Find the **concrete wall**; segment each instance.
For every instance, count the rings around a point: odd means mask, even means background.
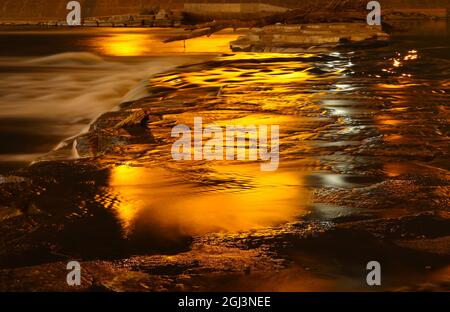
[[[287,11],[289,8],[268,4],[255,2],[251,3],[210,3],[185,3],[183,11],[194,18],[195,16],[212,18],[216,19],[239,18],[253,18]]]
[[[138,14],[142,9],[159,5],[164,8],[175,8],[182,9],[185,3],[264,3],[279,6],[294,7],[299,4],[325,2],[330,0],[227,0],[167,0],[163,1],[157,0],[79,0],[82,6],[83,17],[127,14]],[[69,0],[0,0],[0,20],[15,20],[36,19],[40,20],[57,19],[64,19],[67,14],[66,5]],[[450,8],[450,0],[380,0],[383,8],[430,8],[443,7]]]
[[[208,14],[221,13],[221,12],[228,13],[240,13],[245,14],[259,12],[284,12],[289,8],[268,4],[255,2],[251,3],[210,3],[184,3],[184,11],[188,13]]]
[[[64,19],[67,14],[66,6],[69,0],[0,0],[0,19],[39,19],[43,20],[48,19]],[[181,1],[165,0],[167,1],[147,0],[77,0],[81,3],[83,17],[129,14],[138,14],[145,8],[150,8],[155,6],[166,7],[182,7]]]

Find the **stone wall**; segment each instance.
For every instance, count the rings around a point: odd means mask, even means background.
[[[261,52],[300,52],[329,50],[338,46],[344,46],[350,44],[360,43],[369,44],[377,44],[389,38],[388,34],[382,31],[381,26],[370,26],[365,23],[321,23],[317,24],[272,25],[261,28],[252,29],[245,35],[230,43],[232,51]]]
[[[216,19],[235,18],[248,18],[261,16],[284,12],[289,9],[286,7],[257,2],[249,3],[202,3],[198,2],[196,3],[185,3],[183,11],[192,16],[203,16]]]
[[[182,9],[185,3],[263,3],[277,6],[294,7],[301,3],[309,3],[326,2],[330,0],[230,0],[168,0],[164,1],[156,0],[78,0],[82,5],[83,16],[87,17],[126,14],[137,14],[144,8],[159,6],[165,8],[171,8]],[[64,19],[67,13],[66,5],[69,0],[0,0],[0,20],[33,20]],[[450,8],[450,0],[380,0],[383,8],[428,8]]]
[[[66,6],[69,0],[0,0],[0,19],[17,19],[21,20],[30,19],[37,19],[41,20],[52,19],[65,19],[67,13]],[[175,1],[169,0],[165,1],[149,0],[77,0],[81,3],[83,17],[129,14],[138,14],[145,8],[150,8],[155,6],[166,7],[177,7],[181,8],[181,1]]]

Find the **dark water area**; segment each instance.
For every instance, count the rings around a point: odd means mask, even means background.
[[[94,37],[90,50],[41,58],[50,50],[37,50],[26,56],[40,68],[4,65],[0,84],[1,134],[0,162],[8,163],[13,156],[44,154],[50,144],[76,134],[96,116],[122,103],[122,110],[104,115],[91,126],[94,135],[106,135],[99,130],[126,116],[125,112],[144,108],[153,113],[147,124],[153,140],[125,146],[110,154],[102,154],[94,160],[81,159],[100,147],[81,137],[75,140],[71,162],[41,162],[13,177],[3,176],[1,197],[27,207],[19,212],[8,205],[0,231],[4,236],[4,250],[0,257],[0,267],[17,268],[15,278],[28,276],[27,265],[46,271],[54,261],[65,261],[65,254],[85,261],[93,275],[111,271],[114,278],[101,285],[114,290],[160,289],[167,290],[263,290],[267,291],[370,290],[365,283],[365,266],[368,261],[380,260],[387,275],[382,290],[413,288],[424,283],[439,290],[447,289],[449,281],[449,141],[450,44],[448,26],[443,20],[407,24],[404,31],[395,33],[387,46],[359,49],[341,49],[324,53],[279,54],[275,53],[218,53],[233,34],[227,33],[211,42],[209,38],[197,38],[190,53],[183,44],[161,52],[165,58],[122,43],[106,48],[93,30],[81,31],[74,43]],[[198,161],[175,162],[171,155],[171,129],[176,124],[192,125],[194,117],[203,117],[204,123],[252,125],[280,125],[280,165],[276,172],[260,172],[258,162]],[[29,197],[16,199],[12,195],[20,192],[12,186],[17,180],[30,189]],[[66,85],[55,97],[50,83],[58,81]],[[160,65],[162,61],[172,65],[195,64],[169,68]],[[48,111],[56,115],[59,122],[49,121]],[[66,92],[81,94],[72,101]],[[24,38],[15,38],[18,45],[24,44]],[[73,51],[61,48],[50,53]],[[67,76],[68,67],[77,69]],[[16,214],[26,222],[15,221]],[[53,107],[56,100],[62,108]],[[36,128],[45,130],[44,137]],[[38,210],[46,213],[29,213]]]

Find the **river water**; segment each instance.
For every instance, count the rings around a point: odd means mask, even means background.
[[[207,59],[221,51],[228,51],[228,41],[238,36],[229,32],[220,33],[207,41],[198,39],[185,43],[181,42],[162,44],[161,39],[177,32],[176,30],[164,29],[141,30],[137,29],[111,28],[73,30],[55,29],[1,28],[0,33],[0,121],[0,172],[5,172],[26,165],[57,146],[59,141],[82,132],[90,122],[102,113],[114,109],[120,102],[134,100],[147,95],[140,82],[156,73],[163,72],[182,64],[197,62]]]
[[[130,107],[144,107],[160,118],[148,121],[156,144],[130,148],[129,153],[105,157],[105,162],[115,162],[105,177],[81,176],[69,171],[66,177],[77,176],[78,187],[67,181],[57,186],[48,186],[36,205],[57,215],[67,213],[61,237],[53,238],[53,229],[43,230],[39,237],[47,237],[61,254],[73,254],[82,259],[124,259],[123,267],[152,275],[170,276],[168,290],[182,283],[186,289],[299,290],[332,290],[365,289],[365,263],[373,257],[382,260],[389,275],[387,289],[423,283],[437,283],[448,279],[449,259],[421,254],[433,246],[441,253],[448,249],[448,240],[419,243],[413,239],[440,239],[449,235],[448,228],[428,224],[427,217],[411,217],[418,213],[448,213],[450,50],[448,25],[444,22],[412,23],[407,31],[396,33],[388,46],[362,49],[347,49],[324,53],[293,54],[245,53],[219,55],[236,34],[226,32],[210,39],[205,38],[164,46],[158,40],[167,30],[151,30],[150,34],[134,30],[82,30],[72,33],[53,31],[43,36],[38,31],[15,34],[10,48],[1,47],[1,159],[5,169],[23,165],[48,151],[61,140],[79,133],[99,114],[124,102],[133,101]],[[258,162],[174,162],[170,153],[170,132],[174,124],[192,125],[194,117],[203,117],[204,123],[252,125],[280,125],[280,168],[274,172],[260,172]],[[391,238],[396,243],[378,244],[366,236],[366,231],[375,237]],[[326,233],[336,225],[339,232],[314,240],[318,233]],[[1,43],[11,39],[11,32],[2,32],[0,38]],[[26,259],[24,265],[40,264],[42,260]],[[232,275],[247,270],[256,271],[256,275]],[[23,51],[31,41],[41,44]],[[187,62],[197,64],[174,68]]]

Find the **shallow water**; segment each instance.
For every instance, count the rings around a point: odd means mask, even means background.
[[[24,242],[31,242],[34,257],[1,259],[16,266],[34,265],[62,259],[54,255],[74,255],[83,260],[114,258],[116,266],[151,276],[144,283],[153,284],[153,277],[171,280],[157,285],[171,290],[182,284],[189,290],[367,290],[365,265],[369,260],[380,259],[388,276],[383,289],[448,281],[448,222],[414,215],[425,212],[448,213],[449,201],[448,175],[450,64],[447,24],[431,22],[409,32],[396,34],[390,45],[376,48],[347,49],[326,53],[296,54],[267,54],[243,53],[223,55],[155,75],[144,84],[143,99],[122,105],[123,109],[146,108],[151,116],[148,126],[155,141],[122,147],[93,161],[80,159],[77,163],[42,163],[30,168],[38,195],[31,202],[49,215],[36,217],[43,223],[53,225],[24,236]],[[203,124],[232,125],[280,125],[280,165],[276,172],[261,172],[259,162],[243,161],[173,161],[170,150],[174,139],[170,136],[173,125],[184,124],[192,128],[194,117],[203,117]],[[118,289],[133,290],[140,285],[128,279],[114,276]],[[124,117],[123,113],[113,113],[94,123],[92,129]],[[434,252],[426,253],[416,239],[429,239]],[[52,247],[42,247],[41,238]],[[437,26],[441,31],[431,32]]]
[[[326,54],[239,54],[221,57],[210,62],[165,74],[152,79],[150,85],[174,90],[164,95],[165,102],[163,107],[152,106],[154,113],[163,113],[163,120],[150,124],[154,136],[162,142],[171,142],[169,125],[184,124],[193,128],[193,117],[203,117],[203,124],[230,125],[280,125],[280,168],[274,173],[259,172],[259,163],[215,161],[209,162],[175,162],[170,159],[170,145],[160,145],[144,161],[160,168],[155,172],[154,168],[139,167],[139,163],[119,166],[111,172],[111,192],[116,194],[113,206],[126,228],[132,228],[135,221],[141,223],[143,219],[155,221],[170,232],[176,229],[185,234],[194,235],[214,231],[234,231],[276,225],[306,217],[323,221],[363,214],[378,217],[402,216],[406,213],[425,211],[429,206],[422,201],[407,204],[399,198],[396,203],[377,195],[378,209],[366,209],[374,204],[365,202],[370,195],[370,187],[409,175],[448,173],[448,100],[450,69],[447,57],[450,47],[440,36],[417,43],[421,38],[397,37],[392,45],[376,49],[334,52]],[[164,110],[180,101],[193,103],[181,113],[165,114]],[[353,193],[348,202],[325,195],[324,189]],[[444,202],[446,191],[429,190],[435,194],[422,194]],[[167,181],[163,183],[149,184],[145,181]],[[401,186],[391,192],[406,192]],[[172,179],[160,178],[170,174]],[[165,166],[167,171],[159,172]]]

